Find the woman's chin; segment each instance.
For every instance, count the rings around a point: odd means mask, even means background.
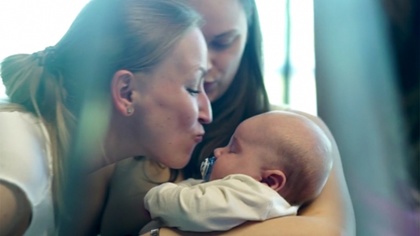
[[[216,101],[220,98],[219,94],[216,92],[212,92],[214,93],[207,94],[208,97],[211,103],[215,102]]]
[[[166,166],[172,169],[181,169],[185,167],[188,163],[190,159],[189,157],[187,158],[172,158],[172,160],[166,161],[162,161],[161,163]]]
[[[217,87],[215,83],[211,84],[205,85],[205,90],[206,94],[210,101],[210,102],[214,102],[215,101],[220,97],[218,92]]]

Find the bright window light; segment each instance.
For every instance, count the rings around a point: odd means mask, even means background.
[[[264,74],[266,87],[271,104],[280,105],[286,103],[293,109],[304,111],[316,115],[315,65],[314,46],[313,7],[313,0],[305,0],[297,1],[289,0],[289,6],[286,0],[256,0],[260,18],[261,28],[263,36]],[[283,73],[285,63],[287,44],[287,24],[286,15],[288,6],[289,7],[290,41],[289,52],[290,68],[288,92],[285,96],[286,85]]]
[[[31,53],[42,50],[48,46],[55,45],[64,34],[80,10],[90,0],[1,0],[0,5],[0,29],[2,33],[0,45],[0,61],[10,55],[18,53]],[[290,1],[290,59],[291,65],[288,101],[290,108],[304,111],[316,115],[316,102],[314,70],[315,70],[313,29],[313,0]],[[271,103],[277,105],[285,104],[284,94],[285,88],[282,70],[285,62],[286,42],[286,0],[256,0],[261,22],[263,37],[264,71],[266,87]],[[0,82],[0,100],[6,98],[3,84]]]
[[[20,53],[31,53],[42,50],[48,46],[55,45],[68,29],[71,23],[82,8],[89,0],[39,0],[35,1],[29,0],[2,0],[0,3],[0,30],[1,34],[0,45],[0,61],[10,55]],[[0,99],[5,99],[6,97],[3,84],[0,82]]]

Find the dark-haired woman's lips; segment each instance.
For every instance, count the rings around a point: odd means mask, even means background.
[[[205,82],[204,84],[204,88],[207,93],[210,92],[211,92],[216,89],[217,83],[214,81],[210,82]]]
[[[202,134],[196,135],[194,139],[194,140],[196,143],[200,143],[203,139],[204,133]]]

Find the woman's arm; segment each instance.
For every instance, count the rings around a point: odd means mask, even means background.
[[[84,180],[84,182],[79,185],[78,201],[73,202],[73,206],[70,206],[73,217],[63,225],[60,233],[64,235],[68,233],[71,235],[98,235],[100,231],[100,227],[101,219],[108,195],[108,189],[110,180],[115,168],[115,164],[112,164],[88,175]]]
[[[167,182],[170,177],[170,173],[168,168],[157,165],[145,158],[130,158],[116,163],[115,171],[110,182],[110,189],[107,202],[104,211],[101,224],[101,236],[114,235],[133,235],[138,234],[142,227],[151,220],[149,215],[144,208],[143,199],[148,190],[156,186],[160,183]]]
[[[42,205],[44,215],[39,218],[41,214],[36,214],[32,206],[38,203],[42,203],[50,193],[50,179],[48,167],[48,158],[46,154],[48,151],[47,142],[38,120],[28,113],[13,111],[8,111],[6,107],[6,110],[0,110],[0,213],[0,235],[23,235],[26,230],[30,227],[32,216],[35,223],[37,219],[47,220],[52,219],[52,209],[46,205]]]
[[[173,229],[163,228],[160,231],[160,235],[164,236],[181,235],[262,235],[278,235],[282,234],[290,236],[297,235],[303,235],[308,236],[312,235],[317,236],[321,235],[326,236],[348,235],[350,236],[355,235],[355,226],[353,212],[348,194],[342,190],[343,186],[336,180],[338,171],[334,170],[329,179],[326,186],[321,194],[316,200],[303,210],[299,216],[291,216],[276,218],[260,222],[249,222],[241,225],[227,232],[201,233],[201,234],[185,232]],[[151,234],[147,233],[142,236],[148,236]]]
[[[318,198],[316,199],[299,213],[300,215],[310,217],[316,217],[321,220],[329,221],[325,226],[337,227],[342,235],[355,235],[355,221],[353,208],[343,170],[340,154],[334,138],[329,129],[320,118],[302,112],[294,111],[307,117],[320,126],[331,140],[333,147],[333,167],[328,180],[323,190]]]
[[[229,231],[223,232],[200,233],[194,232],[186,232],[174,229],[166,228],[160,228],[160,236],[195,236],[199,235],[206,236],[221,235],[219,236],[252,235],[264,236],[283,235],[293,236],[296,235],[312,235],[317,236],[321,235],[325,236],[334,235],[346,235],[348,232],[342,232],[339,227],[335,226],[327,219],[322,218],[322,216],[315,217],[297,216],[286,216],[288,217],[275,218],[261,222],[247,222]],[[150,232],[147,232],[141,236],[150,236]]]
[[[32,210],[29,202],[26,196],[21,189],[14,185],[0,180],[0,235],[22,235],[30,225],[30,221]]]

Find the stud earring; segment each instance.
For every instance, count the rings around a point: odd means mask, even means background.
[[[134,110],[134,108],[130,106],[131,107],[127,107],[127,115],[130,116],[133,114]]]

